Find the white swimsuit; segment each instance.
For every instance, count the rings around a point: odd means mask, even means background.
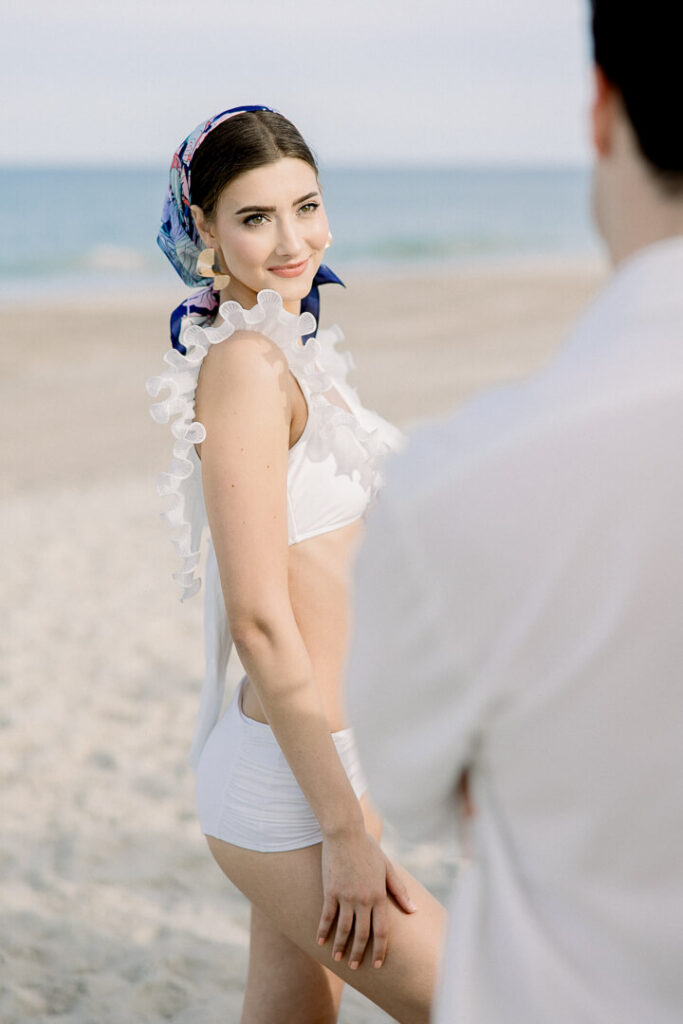
[[[202,535],[208,527],[201,485],[201,469],[194,445],[205,439],[205,427],[194,419],[194,397],[200,367],[210,345],[225,340],[238,330],[252,330],[272,340],[282,350],[306,400],[308,414],[304,431],[289,453],[287,488],[289,544],[295,544],[349,524],[365,514],[381,482],[380,465],[386,454],[399,448],[403,437],[398,430],[362,405],[354,389],[345,380],[352,363],[349,353],[338,354],[334,347],[343,337],[338,327],[320,332],[303,346],[301,339],[316,328],[311,314],[296,316],[285,311],[278,292],[260,291],[255,308],[246,311],[235,301],[221,305],[222,325],[204,328],[187,321],[180,337],[187,354],[171,350],[163,357],[169,369],[147,382],[148,393],[155,398],[165,388],[169,396],[151,407],[152,418],[163,424],[172,420],[173,458],[169,471],[159,476],[158,493],[171,496],[165,519],[178,532],[174,543],[184,563],[174,577],[183,586],[182,600],[198,592],[202,581],[196,577]],[[241,708],[242,685],[219,722],[228,660],[232,646],[215,555],[209,538],[207,553],[204,608],[206,667],[190,761],[197,770],[197,803],[203,832],[248,848],[264,850],[295,849],[321,841],[318,824],[268,726],[245,717]],[[365,790],[350,729],[333,735],[341,759],[358,797]]]

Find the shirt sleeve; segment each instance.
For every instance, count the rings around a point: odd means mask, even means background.
[[[400,506],[386,490],[370,518],[366,538],[356,562],[354,585],[354,629],[347,674],[347,705],[372,796],[379,809],[405,836],[421,840],[454,825],[456,814],[456,789],[469,755],[472,733],[466,711],[467,701],[461,702],[463,681],[454,662],[450,638],[457,624],[448,621],[443,612],[439,580],[420,541],[422,530],[410,521],[420,513]]]

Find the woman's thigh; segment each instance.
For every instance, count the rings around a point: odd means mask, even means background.
[[[210,848],[219,866],[260,912],[267,916],[278,930],[304,952],[360,991],[400,1022],[418,1024],[429,1021],[429,1009],[435,985],[445,920],[445,910],[420,883],[399,867],[399,871],[418,910],[413,914],[405,914],[391,899],[389,945],[385,964],[379,969],[373,968],[371,956],[367,955],[357,970],[351,971],[346,961],[335,963],[331,956],[331,941],[321,948],[316,941],[316,933],[322,907],[321,845],[280,853],[262,853],[243,849],[207,836]],[[371,820],[368,812],[368,831],[377,834],[377,819]]]
[[[303,1024],[332,1024],[337,1021],[343,986],[343,982],[297,946],[276,927],[270,918],[257,907],[252,904],[249,964],[242,1019],[242,1024]]]

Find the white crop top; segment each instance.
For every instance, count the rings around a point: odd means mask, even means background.
[[[206,439],[206,428],[194,418],[195,391],[201,364],[210,346],[229,338],[237,330],[251,330],[267,337],[281,348],[306,400],[308,415],[302,435],[290,450],[287,479],[288,538],[291,545],[349,524],[364,515],[381,484],[381,463],[386,455],[400,448],[404,435],[384,419],[364,407],[346,377],[353,364],[349,353],[338,353],[334,347],[344,337],[338,327],[320,331],[304,345],[300,339],[316,330],[315,320],[309,312],[298,316],[284,311],[279,293],[267,289],[258,293],[257,304],[249,311],[233,301],[222,304],[219,311],[223,321],[218,327],[202,327],[187,318],[180,335],[187,354],[171,349],[163,356],[168,369],[147,381],[147,391],[153,398],[168,389],[168,396],[150,407],[155,422],[172,424],[173,456],[168,472],[160,474],[157,486],[158,494],[169,497],[169,506],[162,515],[177,532],[173,542],[184,564],[173,576],[182,586],[181,601],[194,595],[202,586],[196,572],[200,559],[202,534],[209,531],[201,484],[201,467],[194,445]],[[223,698],[227,665],[232,645],[215,555],[209,536],[207,550],[204,617],[206,668],[190,761],[196,768],[204,743],[219,716]]]
[[[288,535],[290,545],[344,526],[363,516],[378,485],[378,463],[384,453],[396,449],[400,443],[400,433],[382,418],[362,406],[355,391],[347,385],[342,377],[324,371],[315,346],[309,341],[312,374],[322,390],[311,391],[310,383],[293,369],[306,400],[308,415],[304,431],[289,453],[287,481]],[[328,341],[333,332],[322,332]],[[331,340],[335,342],[341,335],[336,333]],[[329,381],[330,387],[322,389]]]

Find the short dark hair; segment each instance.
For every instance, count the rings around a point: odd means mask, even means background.
[[[228,183],[244,172],[272,163],[283,157],[292,157],[304,160],[318,174],[317,162],[312,152],[296,127],[284,116],[273,111],[249,111],[231,117],[213,129],[199,146],[192,158],[190,170],[190,203],[198,205],[209,219],[213,216],[219,196]]]
[[[610,83],[619,90],[643,155],[665,191],[673,195],[683,193],[683,134],[678,116],[673,117],[673,99],[678,106],[681,96],[681,62],[680,9],[675,0],[648,0],[639,4],[632,0],[591,0],[594,59]]]

